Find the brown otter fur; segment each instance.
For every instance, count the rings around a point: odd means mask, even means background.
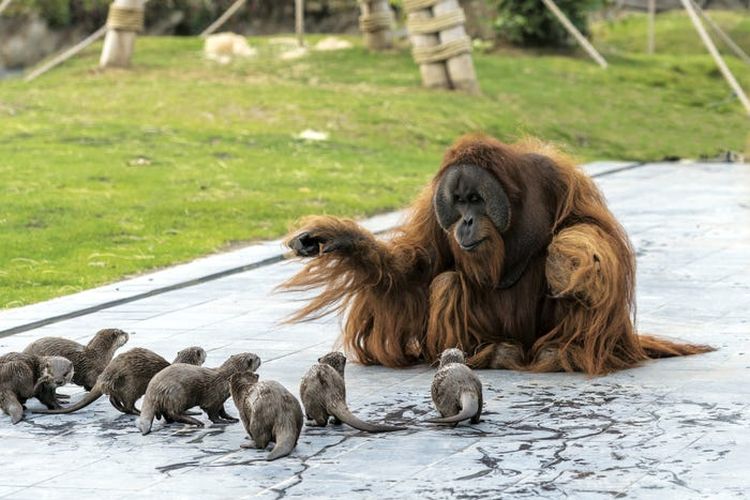
[[[300,434],[303,423],[302,409],[298,400],[282,385],[275,381],[258,381],[258,374],[250,372],[242,372],[233,374],[230,380],[230,391],[234,402],[246,431],[252,439],[256,448],[265,449],[271,440],[276,444],[266,458],[270,461],[289,455],[296,445]],[[251,448],[253,444],[242,444],[242,448]]]
[[[427,420],[432,423],[444,423],[455,424],[471,418],[471,423],[475,424],[480,421],[483,403],[481,382],[477,376],[465,363],[465,357],[462,351],[453,348],[444,350],[441,356],[439,368],[434,376],[431,388],[432,401],[442,418]]]
[[[129,335],[124,331],[117,329],[105,329],[99,331],[89,343],[85,346],[71,340],[58,337],[45,337],[34,342],[25,349],[23,353],[41,356],[60,356],[72,361],[75,370],[72,382],[90,391],[96,383],[99,376],[112,359],[116,350],[124,345],[129,340]]]
[[[61,357],[43,357],[21,353],[10,353],[0,357],[0,408],[11,417],[11,422],[15,424],[22,420],[25,402],[34,396],[49,408],[57,408],[58,404],[55,395],[55,389],[69,382],[73,375],[74,368],[70,361]]]
[[[171,365],[163,357],[147,349],[141,348],[135,348],[114,358],[101,374],[93,388],[78,403],[62,409],[44,411],[39,409],[33,413],[54,414],[65,414],[74,412],[89,405],[104,395],[108,395],[111,403],[117,410],[123,413],[135,415],[140,415],[139,411],[135,406],[136,401],[144,395],[151,379],[162,370]],[[182,363],[201,366],[206,358],[206,353],[201,347],[190,347],[179,352],[173,363]]]
[[[174,421],[203,427],[202,422],[185,414],[188,409],[197,406],[207,413],[210,420],[214,423],[224,423],[237,422],[237,419],[229,416],[224,409],[224,403],[230,396],[229,379],[235,372],[254,371],[261,365],[260,357],[251,353],[243,353],[232,356],[218,368],[207,368],[177,363],[164,369],[153,377],[148,385],[141,410],[141,415],[136,424],[144,436],[150,432],[154,418],[164,417],[169,424]]]
[[[403,427],[375,424],[363,421],[352,414],[346,403],[346,392],[344,374],[346,358],[342,352],[332,352],[320,358],[317,363],[310,368],[301,381],[300,393],[309,425],[325,427],[330,416],[334,416],[334,422],[338,424],[343,422],[359,430],[370,432],[385,432],[403,430]]]

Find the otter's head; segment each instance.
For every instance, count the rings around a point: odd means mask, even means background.
[[[117,329],[103,329],[97,332],[97,333],[87,346],[89,349],[114,352],[114,350],[118,349],[127,343],[129,339],[129,334],[123,330]]]
[[[346,362],[346,358],[344,354],[338,351],[334,351],[327,354],[317,359],[319,363],[328,365],[334,368],[343,378]]]
[[[230,393],[238,406],[241,404],[240,399],[245,395],[247,390],[257,383],[259,379],[259,375],[255,372],[246,370],[233,373],[229,379],[229,385]]]
[[[450,348],[443,351],[440,358],[440,368],[448,364],[453,363],[465,364],[465,356],[463,352],[459,349],[455,348]]]
[[[229,369],[232,373],[249,371],[252,372],[256,371],[261,365],[261,360],[255,353],[241,353],[233,355],[222,365],[222,369]]]
[[[173,363],[183,363],[198,366],[202,366],[205,362],[207,355],[206,351],[202,347],[192,346],[179,351]]]
[[[72,362],[65,358],[56,356],[43,357],[42,378],[53,384],[57,387],[63,386],[71,382],[74,374],[74,368]]]

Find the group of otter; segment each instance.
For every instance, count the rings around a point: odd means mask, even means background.
[[[310,426],[325,427],[332,416],[334,425],[344,423],[365,432],[384,432],[404,430],[400,427],[366,422],[353,415],[347,406],[344,374],[346,358],[341,352],[331,352],[320,358],[302,378],[300,387],[301,405],[295,396],[280,383],[270,380],[259,381],[260,358],[251,352],[232,355],[219,368],[205,368],[206,352],[201,347],[190,347],[178,352],[173,364],[148,349],[136,348],[114,357],[114,353],[128,341],[130,335],[119,329],[103,329],[85,346],[71,340],[55,337],[43,338],[32,343],[21,353],[10,353],[0,356],[0,406],[14,424],[22,420],[26,401],[34,396],[48,408],[33,413],[59,414],[75,412],[107,394],[112,405],[120,412],[138,416],[137,426],[144,435],[150,433],[154,418],[198,426],[204,426],[188,410],[197,406],[217,425],[239,421],[226,413],[224,404],[231,396],[240,414],[240,419],[253,443],[241,446],[265,449],[271,441],[275,445],[266,458],[272,460],[288,455],[296,445],[303,425],[303,408]],[[427,422],[455,425],[464,420],[478,423],[482,409],[482,386],[478,377],[465,363],[464,353],[457,349],[447,349],[442,354],[431,388],[432,400],[441,416]],[[69,397],[58,393],[55,389],[70,382],[83,387],[88,393],[78,402],[66,407],[60,404]],[[143,395],[144,399],[140,411],[134,405]]]

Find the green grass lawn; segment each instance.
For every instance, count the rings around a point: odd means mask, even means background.
[[[623,47],[605,52],[612,65],[606,72],[585,59],[558,55],[534,55],[511,51],[474,55],[483,95],[478,97],[420,89],[419,73],[406,49],[383,54],[369,54],[363,49],[311,55],[298,61],[278,61],[277,50],[264,39],[250,40],[261,49],[257,58],[222,66],[202,59],[200,39],[192,38],[139,38],[133,70],[97,72],[97,47],[30,84],[11,79],[0,83],[0,307],[13,307],[72,292],[224,249],[233,244],[281,236],[298,216],[315,213],[361,216],[400,207],[409,201],[437,168],[443,150],[462,132],[481,131],[509,140],[531,133],[562,144],[582,159],[656,160],[667,156],[696,157],[728,149],[744,151],[749,121],[708,57],[700,52],[647,56],[624,43],[618,27],[608,27],[600,43]],[[307,127],[331,133],[328,142],[304,142],[293,137]],[[730,57],[729,63],[747,89],[750,84],[750,68]]]

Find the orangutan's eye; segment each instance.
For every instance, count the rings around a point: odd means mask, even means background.
[[[472,194],[468,197],[468,201],[471,203],[478,203],[481,201],[482,201],[478,194],[474,194],[476,193]]]

